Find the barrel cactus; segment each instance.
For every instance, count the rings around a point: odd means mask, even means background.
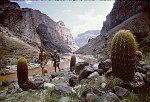
[[[44,74],[49,72],[48,71],[48,70],[44,68],[43,72]]]
[[[22,57],[18,59],[17,66],[17,76],[18,80],[18,84],[22,89],[23,84],[28,83],[28,69],[27,60],[23,57]]]
[[[142,52],[140,51],[136,51],[136,60],[138,61],[142,60]]]
[[[70,64],[70,71],[73,71],[75,67],[76,61],[76,55],[74,53],[71,57]]]
[[[137,47],[138,49],[137,43],[134,36],[133,35],[129,30],[121,30],[117,32],[113,38],[111,44],[111,53],[112,69],[113,77],[117,78],[121,78],[124,82],[131,82],[133,80],[135,68],[136,62],[136,55]]]

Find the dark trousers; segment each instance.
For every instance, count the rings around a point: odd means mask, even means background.
[[[56,68],[57,66],[60,72],[60,67],[59,66],[60,62],[54,62],[55,73],[56,72]]]

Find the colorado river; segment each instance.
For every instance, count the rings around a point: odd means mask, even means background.
[[[15,80],[17,80],[17,73],[15,73],[11,74],[2,76],[0,76],[0,86],[2,83],[2,81],[7,80],[12,80],[10,81]],[[35,74],[40,74],[41,76],[42,72],[42,70],[39,66],[38,68],[30,69],[28,73],[28,76],[31,76]],[[69,68],[69,61],[65,61],[67,62],[61,62],[60,67],[60,69]],[[55,71],[53,66],[54,65],[50,64],[46,66],[46,69],[48,70],[48,74],[50,72],[54,72]],[[57,69],[56,69],[57,71],[59,70]]]

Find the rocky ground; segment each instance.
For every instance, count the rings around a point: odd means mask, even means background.
[[[143,62],[142,61],[137,64],[135,76],[133,82],[124,84],[121,79],[117,78],[113,79],[111,73],[111,63],[110,59],[105,60],[104,62],[98,63],[96,59],[89,55],[85,56],[81,55],[77,55],[77,63],[74,71],[70,72],[69,68],[64,68],[59,72],[54,72],[46,73],[44,77],[41,77],[43,76],[36,74],[38,75],[29,76],[29,82],[34,85],[35,88],[33,88],[27,91],[24,91],[20,88],[19,88],[17,80],[13,81],[4,81],[2,82],[2,86],[0,88],[0,101],[5,102],[59,102],[150,102],[150,64],[147,64]],[[62,56],[63,61],[69,60],[70,56],[70,55],[66,54],[65,56]]]

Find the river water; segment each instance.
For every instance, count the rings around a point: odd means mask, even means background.
[[[0,86],[2,83],[2,81],[7,80],[12,80],[10,81],[17,80],[17,73],[14,73],[12,74],[1,76],[0,77]],[[28,76],[32,76],[36,74],[40,74],[41,76],[42,72],[42,70],[39,66],[38,68],[30,69],[29,68],[28,75]],[[69,68],[69,61],[65,61],[67,62],[61,62],[60,65],[60,69]],[[49,64],[45,67],[48,71],[49,72],[54,72],[55,71],[53,65],[54,64]],[[57,70],[58,72],[58,69]]]
[[[76,63],[80,62],[84,62],[85,61],[90,63],[96,60],[93,56],[89,55],[83,55],[77,54],[76,57]],[[61,55],[61,60],[60,67],[61,69],[68,68],[69,68],[70,62],[71,54],[67,54],[62,56]],[[40,67],[36,68],[32,68],[36,66],[33,65],[33,66],[29,66],[28,76],[32,76],[36,74],[40,74],[41,76],[42,72],[42,69]],[[12,80],[10,81],[17,80],[17,74],[15,71],[15,73],[7,75],[1,76],[0,77],[0,86],[2,83],[2,81],[7,80]],[[49,61],[49,62],[46,66],[45,68],[49,71],[47,72],[54,72],[55,71],[53,65],[51,61]],[[57,70],[58,72],[58,69]]]

